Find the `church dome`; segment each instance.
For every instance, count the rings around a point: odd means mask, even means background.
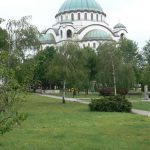
[[[121,23],[119,23],[115,25],[114,28],[115,29],[125,28],[123,29],[127,28]]]
[[[80,11],[91,11],[96,12],[103,13],[103,11],[101,7],[98,2],[95,1],[97,0],[66,0],[63,4],[59,10],[58,14],[61,14],[66,12],[75,11],[73,12]]]
[[[54,37],[53,34],[41,34],[41,37],[40,35],[39,39],[42,44],[55,44],[56,42]]]
[[[106,32],[102,30],[94,29],[96,30],[92,30],[90,31],[84,36],[83,41],[97,40],[112,40],[112,39],[111,35]]]

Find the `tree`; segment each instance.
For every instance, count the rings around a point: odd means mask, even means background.
[[[136,42],[133,41],[126,38],[122,38],[124,39],[120,39],[118,46],[118,47],[122,54],[123,60],[126,65],[127,66],[128,66],[132,67],[135,75],[137,85],[138,84],[140,83],[141,70],[140,68],[142,67],[143,63],[142,55],[140,54],[138,50],[138,46]]]
[[[146,63],[150,64],[150,40],[146,42],[146,44],[143,49],[143,55],[145,63]]]
[[[92,85],[93,87],[92,82],[95,82],[96,81],[97,67],[96,69],[97,60],[97,56],[95,51],[89,47],[84,47],[86,48],[81,49],[82,53],[82,56],[81,61],[82,59],[83,70],[82,70],[84,73],[84,79],[82,85],[86,90],[86,94],[88,94],[89,89]],[[93,88],[92,90],[94,90]]]
[[[0,80],[4,81],[0,85],[0,134],[3,134],[11,129],[16,124],[20,124],[20,121],[25,119],[26,117],[27,116],[23,114],[19,114],[17,109],[16,108],[16,104],[20,98],[18,94],[20,93],[20,87],[16,80],[15,79],[15,74],[14,70],[10,68],[8,64],[8,60],[10,57],[8,51],[2,50],[0,52]],[[3,47],[5,47],[4,45]]]
[[[40,46],[39,37],[39,32],[37,28],[33,24],[32,26],[29,22],[31,18],[31,16],[27,16],[23,17],[19,20],[9,20],[7,23],[6,27],[9,37],[8,36],[9,46],[9,53],[15,53],[15,54],[19,59],[24,60],[25,60],[26,56],[26,53],[30,51],[31,53],[31,51],[35,52],[35,51],[39,50]]]
[[[122,40],[121,38],[118,44],[118,47],[119,49],[122,53],[123,58],[125,63],[132,63],[132,64],[137,62],[137,60],[138,56],[139,56],[137,43],[134,42],[134,41],[124,38]]]
[[[149,77],[150,73],[150,40],[146,42],[146,44],[143,49],[143,66],[141,68],[141,81],[142,85],[146,85],[150,86],[150,81]]]
[[[51,83],[48,76],[47,75],[49,65],[53,59],[54,56],[56,52],[56,49],[53,47],[46,47],[44,50],[39,52],[34,58],[34,59],[36,63],[35,65],[36,65],[35,67],[33,80],[36,81],[40,81],[42,88],[43,89],[49,88]]]
[[[80,68],[81,68],[81,62],[80,64],[81,51],[78,45],[70,43],[65,43],[65,44],[57,49],[53,59],[48,66],[49,66],[47,72],[47,80],[48,78],[50,82],[55,82],[56,84],[61,83],[59,84],[63,85],[64,94],[63,95],[63,102],[65,102],[64,98],[65,96],[66,83],[69,86],[73,86],[77,85],[78,81],[79,80],[81,79],[83,75]]]
[[[134,74],[132,66],[128,64],[126,64],[123,58],[124,58],[121,51],[117,47],[115,42],[108,42],[110,43],[105,43],[101,45],[100,46],[98,49],[98,65],[97,63],[98,70],[97,79],[101,85],[102,84],[105,87],[114,87],[114,93],[116,96],[117,92],[117,88],[130,88],[134,83]],[[128,77],[127,75],[128,73]]]
[[[7,31],[3,29],[0,27],[0,51],[4,50],[8,50],[8,36]]]
[[[19,96],[22,88],[18,83],[19,79],[18,81],[17,71],[21,69],[18,68],[22,65],[22,60],[26,59],[25,58],[25,53],[30,49],[34,50],[38,48],[39,47],[38,42],[38,36],[36,28],[28,23],[28,17],[23,17],[22,19],[18,21],[12,20],[8,21],[7,26],[7,31],[1,28],[0,29],[0,80],[4,82],[0,85],[0,133],[2,134],[10,130],[14,125],[19,124],[20,124],[20,121],[24,120],[26,117],[26,115],[18,113],[18,109],[16,109],[16,105],[19,99],[21,98]],[[4,20],[0,19],[0,23]]]

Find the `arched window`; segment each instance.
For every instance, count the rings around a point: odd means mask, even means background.
[[[98,22],[99,18],[98,13],[96,16],[96,19]]]
[[[80,17],[80,13],[78,13],[78,20],[82,19]]]
[[[91,15],[91,19],[93,22],[93,12]]]
[[[71,14],[71,20],[74,21],[74,14]]]
[[[88,43],[88,47],[90,47],[90,43]]]
[[[62,30],[60,31],[61,37],[62,39],[63,37],[63,31]]]
[[[87,20],[87,13],[84,14],[84,19]]]
[[[61,14],[61,23],[63,20],[63,16]]]
[[[67,30],[67,38],[72,38],[72,31],[71,30]]]
[[[120,37],[122,38],[120,39],[123,39],[125,35],[123,34],[125,33],[121,33]]]

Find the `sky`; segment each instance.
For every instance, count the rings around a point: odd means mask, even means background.
[[[128,38],[138,43],[139,49],[140,51],[142,48],[150,38],[150,10],[149,8],[150,4],[150,0],[97,0],[101,6],[103,10],[107,15],[107,19],[106,20],[108,24],[112,27],[119,22],[123,23],[127,28],[128,32]],[[52,26],[55,22],[55,16],[57,13],[59,9],[65,0],[0,0],[0,18],[2,18],[6,20],[11,19],[18,19],[22,17],[22,16],[26,16],[31,15],[32,17],[32,24],[36,25],[40,31]]]

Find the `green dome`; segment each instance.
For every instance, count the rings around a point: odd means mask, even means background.
[[[63,4],[59,10],[58,14],[71,11],[85,11],[83,10],[89,11],[93,11],[103,13],[103,11],[101,7],[98,2],[95,1],[97,0],[66,0]]]
[[[41,34],[39,39],[42,44],[55,44],[56,42],[54,37],[53,34]]]
[[[114,28],[114,29],[121,28],[127,28],[121,23],[119,23],[115,25]]]
[[[102,30],[98,30],[97,29],[89,31],[85,36],[84,35],[83,41],[96,40],[112,40],[112,39],[111,35],[106,32]]]

